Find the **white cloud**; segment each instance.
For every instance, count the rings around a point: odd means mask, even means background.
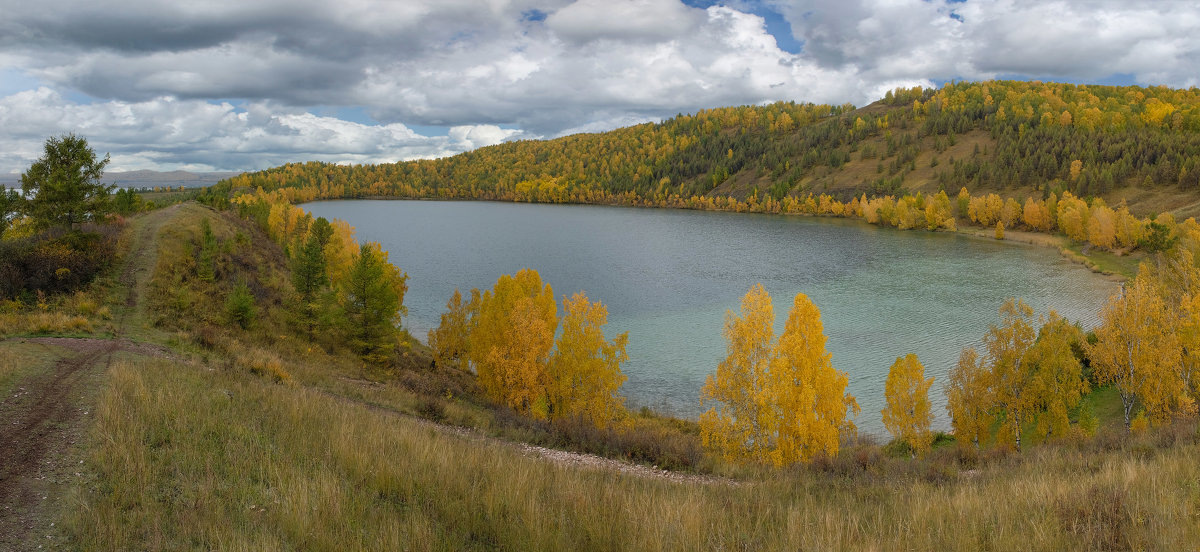
[[[495,125],[467,125],[451,127],[447,135],[455,145],[467,150],[498,144],[521,135],[521,131],[513,129],[503,129]]]
[[[566,40],[584,42],[603,39],[619,41],[669,41],[692,31],[706,19],[703,10],[688,7],[676,0],[579,0],[551,14],[546,20],[546,26],[559,37]]]
[[[0,126],[7,130],[0,138],[0,173],[21,172],[40,155],[44,138],[72,131],[86,138],[98,154],[112,153],[111,170],[161,169],[210,170],[236,170],[264,168],[298,160],[319,160],[338,163],[378,163],[449,155],[521,136],[521,131],[488,125],[454,127],[447,136],[423,136],[402,124],[366,125],[261,103],[250,104],[243,111],[228,103],[214,103],[197,100],[178,100],[166,97],[140,102],[111,101],[88,104],[73,103],[46,87],[0,98]]]
[[[1193,85],[1200,65],[1200,5],[1193,2],[1128,2],[1117,0],[1079,2],[1030,0],[971,1],[962,3],[914,0],[850,0],[839,2],[773,0],[772,4],[787,18],[796,37],[805,42],[805,52],[824,67],[855,67],[869,80],[892,77],[951,79],[956,78],[980,79],[1013,74],[1076,80],[1099,79],[1118,73],[1132,74],[1143,84]]]

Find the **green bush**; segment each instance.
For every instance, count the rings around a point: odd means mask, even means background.
[[[242,329],[246,329],[253,323],[256,313],[254,298],[245,282],[240,282],[234,288],[227,299],[226,304],[226,312],[231,321],[239,325]]]

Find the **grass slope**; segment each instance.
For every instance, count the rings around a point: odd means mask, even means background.
[[[1044,448],[970,473],[933,481],[904,478],[872,482],[803,470],[730,485],[677,482],[561,466],[494,444],[482,443],[302,388],[277,385],[239,372],[158,361],[116,364],[109,373],[110,385],[100,403],[89,464],[96,474],[69,524],[81,549],[187,549],[256,550],[505,549],[540,550],[863,549],[1010,550],[1181,549],[1200,540],[1200,465],[1195,444],[1162,449],[1150,444],[1107,451]]]

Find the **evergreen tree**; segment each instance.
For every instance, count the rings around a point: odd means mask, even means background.
[[[324,250],[333,234],[333,230],[329,222],[323,217],[319,217],[314,222],[306,240],[293,261],[293,285],[305,304],[310,303],[321,289],[329,284]]]
[[[101,184],[100,180],[109,161],[108,155],[98,161],[95,153],[84,138],[71,134],[48,139],[44,146],[44,154],[21,177],[22,191],[27,199],[24,203],[25,212],[39,228],[62,226],[72,229],[83,222],[99,220],[111,211],[110,191],[116,186]]]
[[[361,246],[358,254],[354,258],[342,289],[343,307],[350,345],[367,362],[378,365],[385,365],[394,353],[399,317],[404,313],[403,298],[407,289],[406,281],[407,276],[387,261],[387,254],[382,251],[378,243],[366,243]]]

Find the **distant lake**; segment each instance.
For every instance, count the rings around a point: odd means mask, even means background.
[[[630,406],[646,406],[692,419],[701,412],[697,397],[704,381],[726,354],[722,329],[726,310],[738,311],[741,298],[753,284],[762,282],[774,301],[777,333],[781,332],[795,293],[805,293],[820,308],[834,367],[849,374],[849,389],[863,408],[856,422],[861,431],[886,436],[881,420],[886,373],[896,357],[915,352],[935,380],[930,393],[937,428],[949,428],[942,385],[964,346],[979,345],[988,325],[999,321],[998,309],[1007,297],[1022,297],[1040,316],[1051,310],[1091,328],[1103,303],[1118,285],[1066,260],[1052,249],[952,234],[885,229],[850,220],[771,215],[587,206],[473,202],[346,200],[303,204],[312,215],[345,220],[356,228],[359,241],[380,241],[393,263],[408,273],[407,315],[402,324],[418,339],[437,323],[453,290],[490,289],[500,275],[534,267],[560,299],[582,290],[609,308],[606,336],[630,333],[623,391]]]

